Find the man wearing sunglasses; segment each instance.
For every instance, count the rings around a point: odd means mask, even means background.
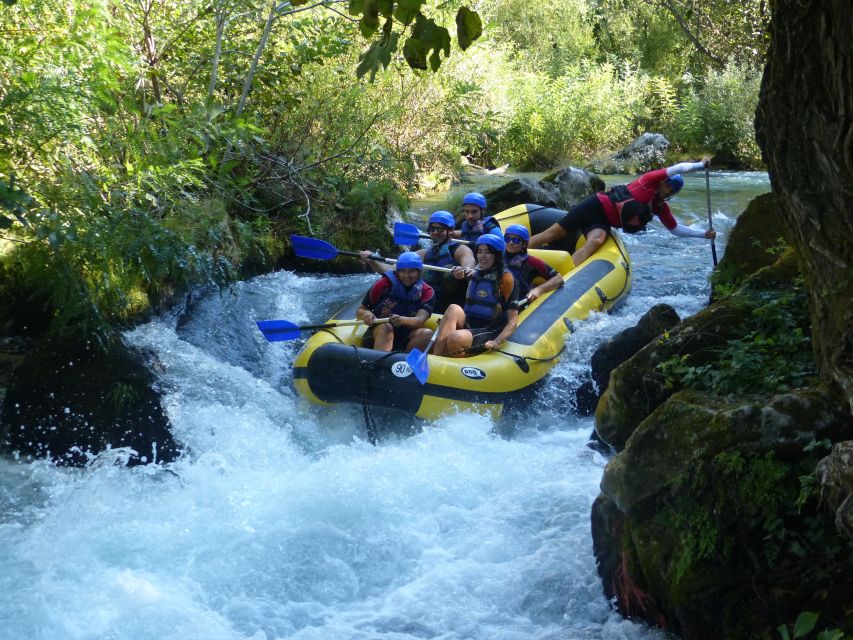
[[[461,228],[453,231],[453,237],[464,240],[472,244],[483,234],[496,232],[495,235],[501,235],[499,223],[492,217],[485,217],[486,199],[482,194],[475,192],[464,195],[462,206],[464,217]]]
[[[604,243],[611,228],[620,228],[629,234],[644,231],[648,222],[656,215],[672,234],[681,237],[714,239],[717,233],[712,229],[702,230],[692,229],[677,222],[666,202],[681,189],[684,183],[681,173],[688,173],[708,167],[711,159],[706,157],[699,162],[686,162],[646,173],[627,185],[617,185],[606,191],[590,195],[576,205],[560,220],[544,231],[531,237],[528,248],[537,248],[555,242],[571,233],[582,232],[586,240],[584,246],[572,255],[576,267],[583,263]]]
[[[430,215],[427,230],[433,245],[427,249],[421,249],[416,252],[422,259],[424,264],[450,268],[458,266],[468,269],[474,269],[476,262],[472,251],[467,245],[453,241],[452,233],[455,226],[455,219],[449,211],[437,211]],[[423,276],[424,281],[432,287],[435,292],[435,301],[434,309],[436,313],[443,313],[451,303],[464,304],[466,289],[465,283],[460,284],[451,274],[426,269]],[[362,260],[378,273],[394,270],[392,266],[371,260],[373,251],[360,251]]]
[[[504,234],[506,258],[506,267],[512,273],[519,290],[519,298],[527,298],[531,303],[543,294],[559,287],[564,283],[563,278],[558,272],[538,257],[530,255],[527,251],[529,238],[529,232],[525,226],[515,224],[508,226]]]

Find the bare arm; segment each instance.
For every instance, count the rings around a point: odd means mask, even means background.
[[[492,350],[500,346],[515,330],[517,326],[518,316],[518,309],[511,309],[507,311],[508,322],[494,339],[484,343],[484,347],[489,350]]]
[[[424,309],[420,309],[414,316],[408,316],[390,315],[390,323],[395,327],[406,327],[412,329],[416,329],[421,328],[429,317],[430,314]]]
[[[677,174],[688,173],[706,168],[710,166],[710,156],[704,156],[700,162],[685,162],[677,164],[667,168],[667,176],[670,177]]]
[[[538,248],[544,245],[549,244],[566,236],[567,232],[563,227],[556,223],[553,224],[553,225],[544,231],[531,237],[528,244],[528,249]]]
[[[549,291],[556,289],[564,284],[564,280],[562,275],[558,273],[540,285],[537,286],[530,289],[526,297],[531,302],[535,300],[543,294]]]
[[[475,267],[476,263],[472,250],[467,246],[461,245],[454,254],[454,259],[458,265],[467,269],[472,269]]]

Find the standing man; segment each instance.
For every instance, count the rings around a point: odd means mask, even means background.
[[[586,239],[584,246],[572,255],[575,267],[583,263],[604,243],[611,228],[619,228],[628,233],[642,232],[655,214],[672,234],[681,237],[715,239],[716,233],[713,229],[695,230],[680,224],[672,214],[667,201],[683,187],[684,181],[680,173],[687,173],[708,167],[711,159],[706,157],[699,162],[685,162],[663,169],[648,172],[627,185],[617,185],[606,191],[590,195],[576,205],[560,220],[544,231],[530,238],[529,248],[537,248],[555,241],[575,231],[581,231]]]

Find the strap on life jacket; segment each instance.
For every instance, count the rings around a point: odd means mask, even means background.
[[[505,270],[501,272],[492,270],[486,273],[478,271],[471,277],[466,295],[465,315],[495,323],[505,315],[500,294],[500,280]]]
[[[646,226],[651,220],[653,215],[649,204],[640,202],[633,198],[627,185],[615,185],[605,192],[606,194],[615,207],[619,216],[621,228],[628,233],[636,233],[645,230]],[[639,225],[632,224],[629,222],[635,215],[639,220]]]
[[[421,302],[424,281],[420,279],[413,285],[407,288],[392,271],[383,274],[392,284],[391,288],[385,292],[371,311],[378,317],[389,317],[393,314],[402,316],[411,317],[416,314]]]

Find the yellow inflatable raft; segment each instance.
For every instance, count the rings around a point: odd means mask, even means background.
[[[628,254],[618,236],[610,235],[604,245],[579,268],[574,269],[569,252],[562,250],[530,250],[531,254],[540,257],[565,277],[564,286],[545,294],[521,311],[517,329],[498,351],[485,352],[463,358],[428,355],[429,376],[425,385],[420,384],[405,361],[406,353],[378,351],[360,347],[366,327],[361,325],[324,329],[311,336],[296,357],[293,367],[294,386],[300,395],[317,404],[353,403],[392,408],[423,418],[432,419],[448,413],[466,410],[490,413],[496,417],[540,383],[564,353],[573,322],[585,318],[590,312],[610,310],[623,300],[631,289],[631,270]],[[495,216],[503,228],[511,224],[522,224],[535,234],[547,228],[566,213],[562,210],[527,204],[503,211]],[[330,318],[329,322],[353,320],[361,299],[361,295]],[[567,240],[573,251],[583,245],[583,236]],[[441,317],[434,314],[426,326],[435,329]]]

